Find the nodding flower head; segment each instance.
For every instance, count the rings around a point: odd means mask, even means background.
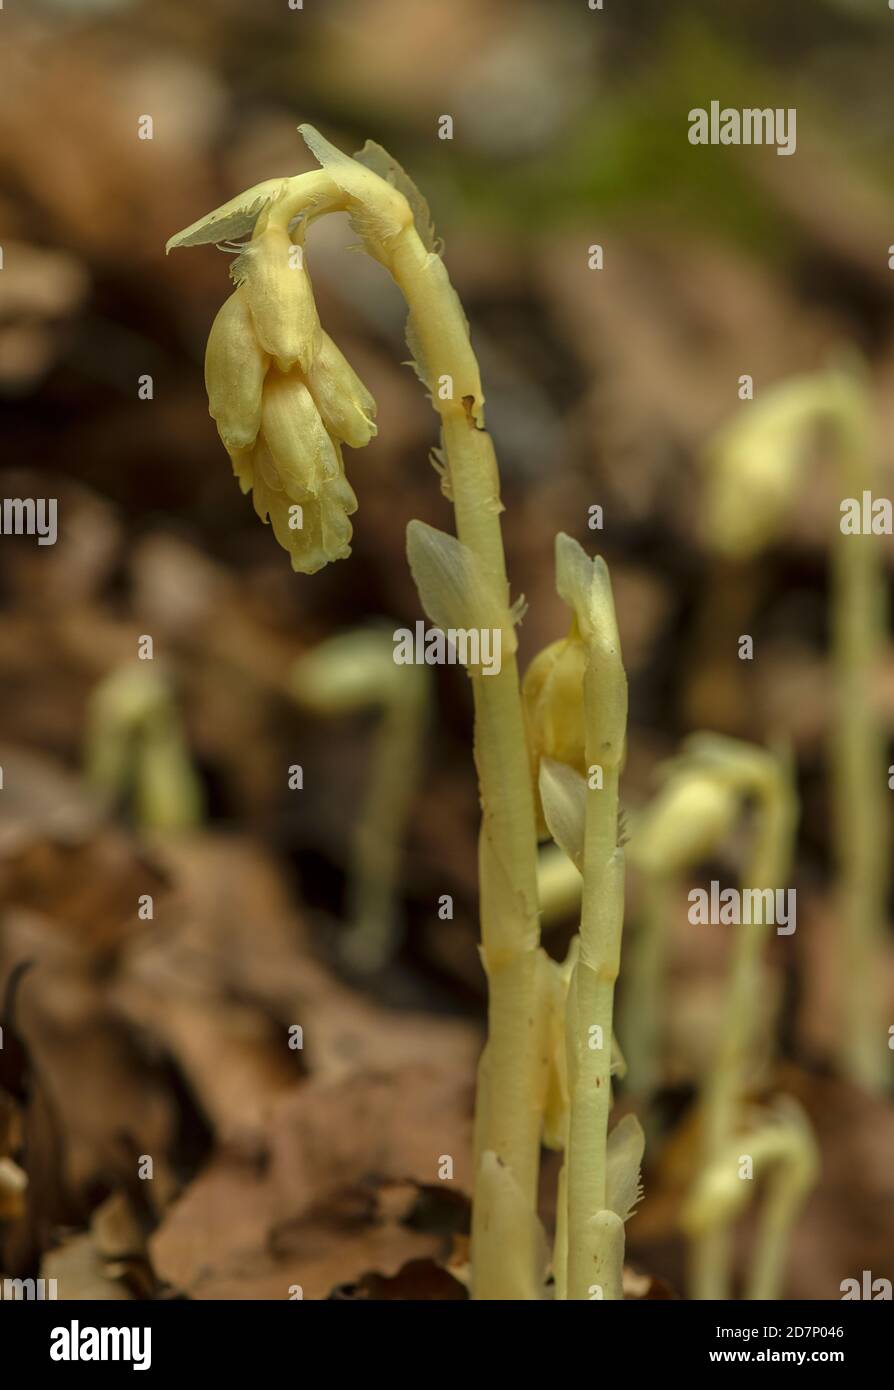
[[[708,544],[719,553],[737,560],[753,556],[777,540],[793,508],[810,444],[829,408],[833,379],[827,372],[793,378],[769,391],[764,399],[751,404],[716,436],[704,455],[705,484],[704,531]]]
[[[351,515],[357,508],[357,499],[345,476],[341,446],[363,447],[375,433],[375,402],[333,341],[321,328],[305,259],[301,226],[290,234],[285,214],[276,219],[281,195],[272,198],[255,223],[253,239],[243,246],[231,270],[236,287],[216,316],[207,344],[205,374],[209,406],[243,492],[252,492],[256,514],[271,525],[278,542],[289,552],[293,569],[308,574],[350,554]]]
[[[673,771],[638,823],[633,839],[632,858],[641,868],[654,873],[676,873],[691,867],[716,849],[729,834],[736,820],[740,805],[735,788],[714,773],[701,768],[686,765]]]
[[[788,762],[784,755],[723,735],[703,733],[688,736],[680,754],[663,765],[661,787],[637,823],[632,844],[632,858],[640,867],[651,873],[679,873],[716,851],[733,828],[746,802],[753,799],[778,808],[782,826],[790,827],[792,808]],[[779,825],[778,844],[785,841]]]

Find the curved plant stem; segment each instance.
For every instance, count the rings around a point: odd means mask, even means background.
[[[762,896],[754,899],[760,905],[754,922],[737,926],[727,996],[724,1006],[719,1040],[704,1087],[704,1170],[717,1162],[735,1131],[738,1110],[747,1089],[747,1067],[754,1048],[754,1021],[758,1012],[761,978],[761,960],[769,934]],[[774,889],[781,885],[790,863],[796,812],[789,767],[780,760],[776,775],[767,777],[761,796],[751,861],[743,876],[743,888]],[[731,1225],[723,1220],[695,1240],[691,1254],[691,1297],[701,1300],[726,1299],[730,1296]]]
[[[528,1211],[536,1212],[541,1120],[537,1079],[541,1043],[537,1028],[538,924],[536,823],[515,656],[507,655],[497,675],[472,677],[475,712],[475,755],[482,809],[479,860],[482,951],[489,989],[486,1085],[479,1089],[479,1105],[486,1108],[478,1123],[480,1153],[493,1151],[510,1170]],[[501,508],[496,460],[489,436],[476,426],[469,399],[442,399],[434,392],[433,403],[439,414],[458,538],[475,555],[504,603],[509,624],[509,595],[499,516]],[[390,268],[406,299],[420,337],[430,379],[449,377],[455,384],[465,380],[471,351],[464,315],[445,275],[436,271],[443,264],[428,253],[414,228],[408,228],[399,239]],[[501,1261],[481,1261],[481,1245],[489,1239],[481,1220],[481,1202],[473,1205],[472,1253],[474,1297],[488,1299],[502,1298],[499,1270],[510,1260],[507,1251]],[[523,1246],[534,1239],[533,1221],[528,1236],[510,1255],[534,1269],[535,1250]],[[492,1272],[486,1282],[474,1276],[475,1261]]]
[[[842,918],[840,978],[846,995],[840,1027],[842,1070],[854,1080],[872,1090],[882,1090],[890,1079],[891,1060],[884,1017],[883,972],[879,967],[884,955],[888,817],[885,742],[873,695],[878,662],[885,646],[886,612],[883,560],[875,534],[844,534],[837,528],[833,547],[832,640],[837,683],[831,757]],[[876,473],[869,405],[860,384],[841,374],[841,403],[834,417],[840,430],[840,468],[844,487],[858,500],[875,485]]]
[[[584,875],[580,957],[572,978],[568,1009],[570,1116],[567,1158],[568,1228],[568,1299],[591,1300],[593,1286],[604,1282],[597,1274],[601,1232],[593,1230],[591,1222],[606,1208],[606,1150],[611,1099],[611,1047],[614,989],[619,967],[624,895],[624,855],[617,845],[619,767],[603,766],[603,788],[588,793],[585,828]],[[590,1047],[592,1027],[599,1027],[600,1047]],[[612,1280],[609,1288],[603,1284],[603,1297],[618,1297]]]
[[[767,1179],[767,1191],[759,1217],[752,1264],[746,1281],[745,1298],[750,1301],[764,1301],[777,1300],[780,1296],[790,1233],[804,1200],[806,1188],[800,1183],[793,1183],[785,1169]]]

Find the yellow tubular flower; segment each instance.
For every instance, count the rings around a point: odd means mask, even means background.
[[[364,447],[377,432],[373,421],[376,411],[375,401],[331,338],[324,332],[314,361],[306,376],[307,385],[328,432],[353,448]]]
[[[281,371],[287,371],[297,363],[305,372],[310,368],[320,344],[322,334],[310,280],[304,264],[303,247],[296,245],[284,227],[268,224],[243,250],[230,270],[237,286],[243,286],[260,348],[275,359]]]
[[[274,224],[266,213],[232,268],[237,287],[216,316],[208,341],[204,371],[210,408],[243,493],[252,492],[254,509],[262,520],[270,523],[279,544],[289,552],[293,569],[308,574],[349,555],[352,530],[348,517],[357,509],[357,499],[345,476],[340,444],[363,447],[375,433],[375,401],[331,338],[321,330],[301,250],[281,223],[285,215],[275,198],[270,209],[280,211],[280,223]]]
[[[339,471],[339,460],[334,442],[326,430],[309,390],[298,372],[286,375],[273,371],[268,376],[263,394],[262,421],[263,436],[273,461],[280,488],[296,500],[318,496],[325,481],[335,478]]]
[[[351,526],[347,517],[357,509],[357,499],[343,473],[340,451],[333,445],[336,469],[333,476],[319,483],[315,494],[300,492],[296,498],[287,490],[263,435],[256,446],[251,462],[253,504],[260,519],[271,524],[277,541],[289,552],[293,570],[308,574],[315,573],[331,561],[348,557],[350,553]]]
[[[205,382],[209,400],[209,413],[216,422],[221,439],[227,449],[233,453],[252,448],[260,427],[262,394],[269,358],[261,349],[256,338],[245,292],[238,288],[224,303],[216,316],[209,335],[205,361]]]

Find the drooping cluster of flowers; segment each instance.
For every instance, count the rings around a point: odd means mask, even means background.
[[[207,342],[205,377],[210,409],[244,494],[251,491],[257,515],[272,526],[277,541],[289,552],[293,570],[312,575],[328,562],[349,556],[352,529],[349,517],[357,508],[357,499],[345,475],[341,446],[363,447],[376,432],[374,400],[331,338],[321,329],[301,239],[269,215],[277,207],[274,199],[259,219],[252,239],[242,250],[231,268],[236,288],[218,312]]]

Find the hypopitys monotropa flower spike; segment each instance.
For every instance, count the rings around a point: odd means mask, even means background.
[[[280,207],[276,198],[257,220],[253,240],[244,247],[232,268],[237,287],[219,311],[209,335],[204,366],[209,406],[243,492],[252,491],[256,514],[271,525],[277,540],[290,554],[293,569],[309,574],[350,554],[351,526],[348,518],[357,508],[357,500],[344,474],[341,444],[362,448],[376,432],[374,400],[331,338],[321,330],[301,244],[272,216]]]
[[[275,373],[306,386],[323,428],[335,445],[363,443],[372,434],[370,401],[337,352],[299,316],[307,341],[298,346],[285,333],[296,321],[267,318],[268,257],[279,280],[269,228],[286,251],[285,233],[295,248],[310,224],[327,213],[346,212],[366,251],[387,268],[408,305],[410,349],[440,420],[444,491],[455,504],[457,540],[413,524],[408,530],[408,553],[431,621],[461,617],[458,627],[500,634],[500,669],[467,665],[476,705],[476,754],[483,812],[480,848],[482,952],[488,974],[489,1037],[476,1100],[476,1163],[472,1231],[472,1296],[483,1300],[540,1296],[536,1275],[541,1266],[536,1215],[540,1149],[543,1046],[536,1020],[540,1017],[536,832],[515,661],[517,606],[511,608],[499,517],[502,509],[497,462],[483,422],[483,391],[465,317],[441,257],[426,202],[394,159],[370,143],[352,160],[307,126],[301,131],[323,168],[253,187],[172,238],[168,246],[197,245],[251,235],[251,248],[236,266],[247,299],[251,337],[268,359],[258,421],[256,396],[248,391],[244,419],[229,407],[230,396],[213,392],[215,414],[230,437],[234,470],[262,516],[269,518],[297,568],[312,570],[347,551],[354,498],[344,479],[337,446],[335,474],[314,417],[311,447],[300,456],[267,433],[277,413],[264,407],[268,389],[285,390]],[[292,531],[296,511],[303,516],[303,529]]]

